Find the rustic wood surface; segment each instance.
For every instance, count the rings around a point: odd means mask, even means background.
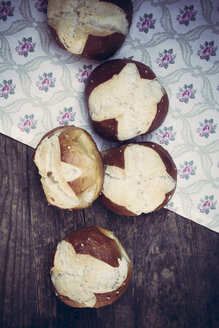
[[[33,149],[0,134],[0,327],[33,327],[122,328],[198,328],[219,327],[219,307],[218,290],[219,267],[218,262],[219,238],[218,234],[189,220],[179,216],[164,209],[152,214],[131,218],[118,216],[104,209],[98,200],[88,210],[71,212],[57,209],[47,205],[41,186],[37,169],[32,161]],[[123,244],[133,262],[134,270],[131,284],[125,294],[112,305],[98,309],[75,309],[67,306],[57,299],[51,287],[49,270],[51,255],[58,242],[71,231],[82,227],[97,224],[113,231]]]

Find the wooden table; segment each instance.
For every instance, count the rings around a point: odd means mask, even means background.
[[[34,150],[27,146],[0,134],[0,321],[0,327],[31,327],[124,328],[194,328],[219,327],[219,306],[218,291],[219,267],[218,262],[219,240],[219,234],[171,212],[164,209],[151,214],[132,218],[118,216],[104,209],[98,200],[88,209],[81,211],[71,211],[60,210],[48,205],[43,193],[37,169],[32,160]],[[113,231],[123,244],[133,262],[134,270],[131,284],[125,294],[112,305],[98,309],[74,309],[63,304],[56,297],[51,287],[49,270],[51,255],[58,242],[71,231],[89,225],[99,225]]]

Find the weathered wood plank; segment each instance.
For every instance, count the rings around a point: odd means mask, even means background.
[[[37,302],[36,295],[36,286],[34,278],[33,266],[34,262],[31,232],[31,225],[28,200],[28,185],[27,162],[27,147],[8,138],[0,136],[0,327],[14,327],[31,326],[31,318],[30,313],[34,314]]]
[[[120,327],[131,328],[156,328],[171,327],[196,328],[217,327],[219,315],[218,286],[218,261],[219,239],[218,234],[166,210],[161,210],[155,213],[132,218],[118,216],[108,211],[97,201],[89,208],[83,211],[76,211],[72,212],[60,210],[48,205],[43,193],[37,169],[32,160],[34,150],[0,134],[0,327],[39,327],[116,328]],[[96,224],[113,231],[123,244],[134,264],[134,270],[131,285],[123,296],[116,302],[110,306],[99,309],[73,309],[61,303],[56,297],[51,286],[49,271],[52,253],[58,242],[62,239],[71,231],[82,227]]]

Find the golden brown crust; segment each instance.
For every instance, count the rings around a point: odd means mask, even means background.
[[[101,158],[98,150],[95,143],[89,134],[85,130],[70,126],[66,128],[60,133],[59,137],[61,152],[61,161],[81,168],[83,173],[80,177],[68,183],[74,191],[78,197],[91,186],[95,184],[98,179],[103,179],[103,166]],[[87,144],[80,140],[83,135],[87,135]],[[95,157],[96,162],[96,166],[94,169],[93,161]]]
[[[87,190],[93,186],[95,186],[95,191],[93,197],[91,201],[84,202],[74,207],[67,209],[71,210],[75,210],[90,207],[94,200],[98,198],[102,188],[104,173],[103,165],[102,161],[101,156],[95,143],[93,139],[89,133],[83,129],[70,125],[71,126],[58,127],[50,131],[44,135],[38,144],[35,151],[33,158],[34,162],[38,148],[43,140],[48,137],[49,138],[55,135],[60,130],[59,139],[61,155],[60,161],[70,164],[81,169],[82,173],[79,177],[71,181],[67,181],[68,184],[72,189],[78,198]],[[54,204],[52,205],[59,207],[58,205]]]
[[[116,59],[105,62],[94,69],[89,76],[86,81],[85,90],[85,97],[87,108],[90,115],[89,107],[89,98],[92,92],[96,87],[105,82],[111,79],[115,74],[119,74],[125,66],[126,64],[131,63],[135,64],[139,72],[141,78],[144,79],[152,80],[156,78],[155,73],[151,69],[151,68],[140,62],[132,60],[126,59]],[[95,121],[90,117],[90,119],[93,126],[97,133],[106,139],[114,141],[118,141],[118,123],[116,119],[111,119],[100,121]],[[157,105],[157,112],[150,126],[146,132],[140,135],[147,134],[155,130],[162,124],[165,119],[168,112],[169,105],[169,101],[168,96],[165,89],[163,88],[164,93],[162,98]]]

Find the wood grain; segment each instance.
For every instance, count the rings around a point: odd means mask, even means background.
[[[32,327],[123,328],[179,328],[215,328],[219,326],[218,278],[219,274],[218,258],[219,242],[218,234],[187,219],[163,209],[152,214],[129,218],[116,215],[106,210],[98,200],[89,208],[83,211],[77,211],[71,212],[57,209],[47,204],[41,185],[39,175],[32,159],[34,150],[22,144],[0,134],[0,327]],[[57,243],[73,230],[97,224],[114,232],[123,244],[134,264],[134,270],[131,284],[125,294],[112,305],[98,309],[74,309],[67,306],[57,299],[51,287],[49,270],[52,253]]]

